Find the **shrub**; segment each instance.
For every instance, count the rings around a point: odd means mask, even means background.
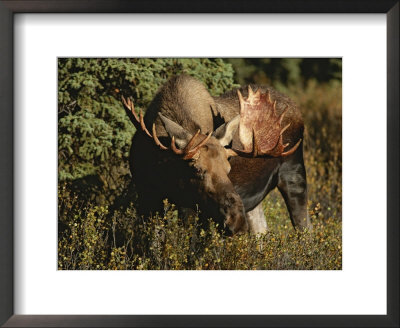
[[[147,218],[137,217],[133,205],[123,210],[118,210],[107,220],[108,208],[93,205],[86,207],[84,211],[76,209],[69,213],[68,227],[59,237],[59,254],[58,267],[65,270],[92,269],[128,270],[134,269],[181,270],[248,270],[257,269],[280,270],[284,269],[299,270],[334,270],[341,269],[341,229],[339,221],[332,219],[324,220],[319,217],[314,218],[314,230],[312,234],[308,232],[296,232],[285,222],[286,216],[275,216],[283,210],[277,203],[267,203],[269,211],[268,220],[276,228],[261,236],[251,235],[241,235],[233,237],[225,237],[219,232],[218,225],[210,219],[207,229],[203,229],[197,216],[185,222],[180,219],[174,206],[164,201],[164,213]]]

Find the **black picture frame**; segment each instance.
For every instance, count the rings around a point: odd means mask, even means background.
[[[273,0],[269,1],[253,0],[208,0],[196,1],[174,0],[170,1],[162,0],[143,1],[109,0],[76,1],[72,0],[42,0],[36,1],[0,0],[0,147],[1,151],[0,160],[0,323],[6,327],[156,327],[166,326],[185,327],[218,327],[222,326],[241,327],[399,327],[399,176],[399,0]],[[211,316],[165,315],[154,316],[142,315],[119,315],[115,316],[83,315],[14,315],[13,280],[13,199],[14,155],[13,132],[13,16],[17,13],[385,13],[387,17],[387,243],[387,315],[300,315],[286,316],[278,315],[258,316],[237,316],[215,315]]]

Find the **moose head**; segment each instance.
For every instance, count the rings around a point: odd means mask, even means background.
[[[225,148],[231,141],[240,121],[239,115],[207,135],[203,134],[199,130],[193,134],[180,125],[160,113],[158,114],[171,140],[168,148],[158,138],[155,124],[153,124],[151,133],[146,127],[142,112],[137,115],[132,101],[123,97],[123,102],[131,120],[139,131],[141,131],[154,141],[160,150],[171,152],[183,161],[192,174],[184,182],[186,191],[191,197],[199,202],[202,210],[208,215],[216,219],[222,218],[225,230],[234,234],[249,231],[243,204],[232,183],[228,177],[230,170],[229,157],[238,155],[229,148]]]

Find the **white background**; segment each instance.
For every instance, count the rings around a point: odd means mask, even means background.
[[[384,15],[168,15],[58,15],[18,14],[15,23],[15,215],[15,314],[386,314],[386,19]],[[162,271],[131,271],[117,272],[97,271],[75,272],[57,271],[57,164],[57,56],[180,57],[343,57],[343,271],[257,271],[172,272]]]

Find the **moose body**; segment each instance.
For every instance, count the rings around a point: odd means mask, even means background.
[[[201,82],[183,74],[170,80],[159,90],[146,112],[144,119],[134,118],[131,113],[135,114],[132,103],[124,101],[127,111],[136,127],[141,130],[133,136],[130,157],[130,167],[138,195],[138,212],[143,215],[162,210],[162,200],[166,198],[183,209],[195,209],[198,204],[204,218],[212,217],[235,233],[249,231],[256,233],[267,231],[266,221],[260,202],[273,188],[278,187],[284,198],[294,227],[312,228],[307,213],[307,187],[302,150],[303,124],[299,110],[290,99],[269,88],[257,88],[262,92],[269,94],[270,100],[266,101],[259,92],[249,95],[245,89],[239,90],[247,99],[250,112],[253,99],[262,99],[268,104],[276,100],[276,114],[281,115],[285,110],[285,117],[279,120],[278,131],[291,150],[283,153],[282,138],[273,140],[274,150],[266,155],[259,156],[254,145],[258,143],[253,129],[253,143],[247,139],[252,137],[246,129],[247,119],[243,113],[248,113],[242,108],[243,100],[239,101],[240,96],[235,89],[219,97],[212,98]],[[247,146],[253,144],[253,152],[245,151]],[[280,124],[291,124],[281,131]],[[146,129],[153,125],[152,133]],[[281,151],[277,151],[280,145]]]

